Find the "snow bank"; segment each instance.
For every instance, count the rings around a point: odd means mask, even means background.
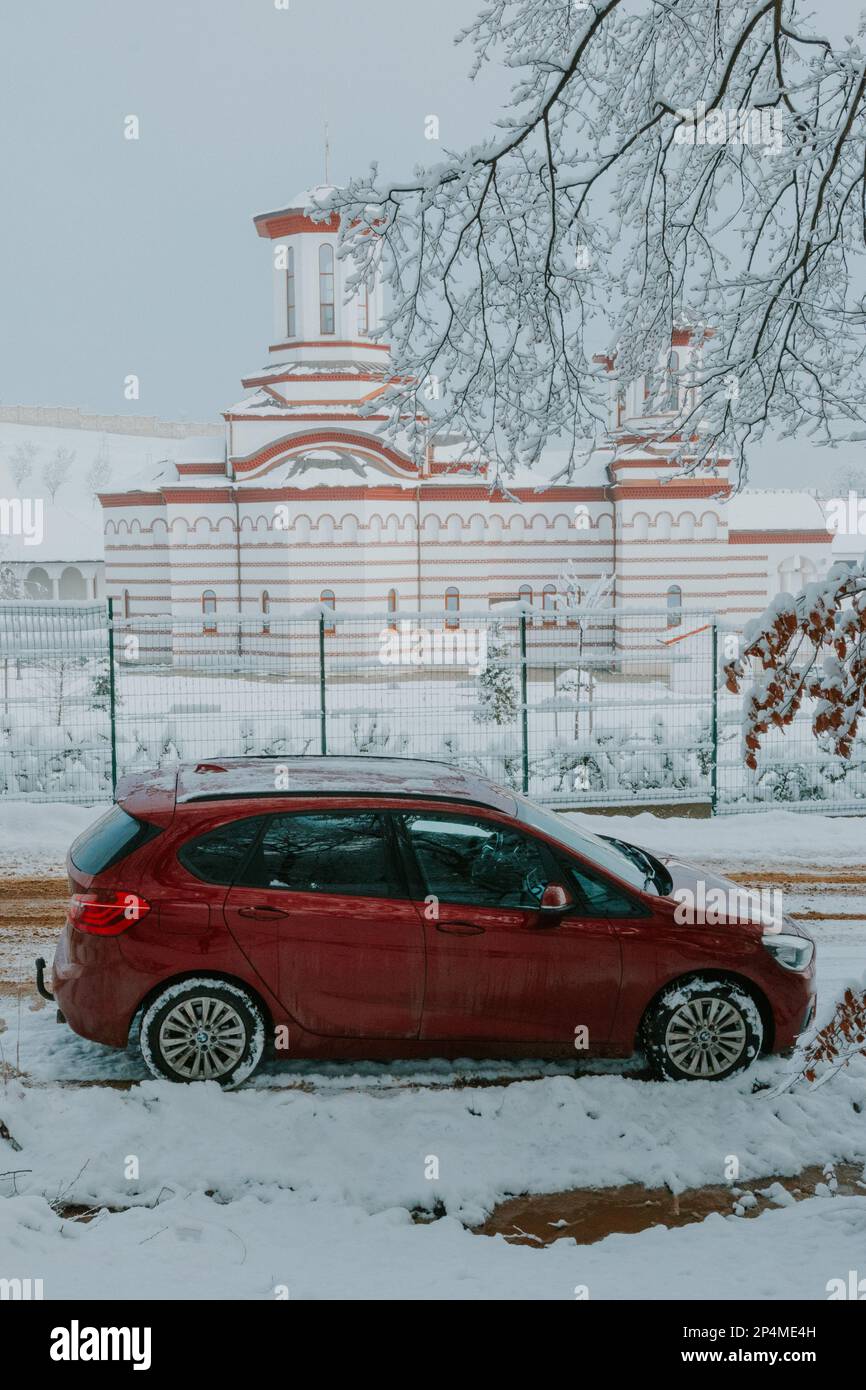
[[[66,853],[70,844],[86,826],[105,812],[109,803],[102,803],[91,807],[64,803],[34,803],[5,801],[0,797],[0,875],[28,876],[39,874],[64,874]]]
[[[829,864],[866,865],[866,818],[829,816],[775,810],[752,814],[734,814],[716,818],[660,817],[646,812],[631,816],[609,816],[587,813],[572,813],[568,818],[596,833],[619,837],[660,853],[672,853],[699,861],[758,867],[771,871],[776,866]]]
[[[866,1232],[866,1200],[859,1198],[811,1199],[749,1219],[712,1215],[701,1223],[677,1229],[657,1227],[632,1236],[614,1235],[588,1247],[564,1238],[541,1251],[471,1234],[451,1217],[419,1226],[404,1208],[389,1208],[373,1216],[356,1207],[326,1201],[309,1204],[284,1191],[223,1206],[202,1195],[163,1199],[157,1208],[102,1215],[89,1223],[61,1221],[42,1198],[19,1197],[0,1203],[0,1241],[6,1277],[43,1277],[45,1299],[89,1299],[358,1300],[455,1299],[546,1300],[603,1299],[826,1299],[828,1282],[861,1268]]]
[[[866,1159],[866,1132],[860,1112],[866,1077],[866,1058],[860,1058],[827,1087],[811,1092],[802,1087],[777,1098],[751,1091],[755,1079],[779,1080],[786,1064],[770,1060],[732,1081],[655,1084],[616,1076],[553,1077],[492,1087],[320,1091],[309,1076],[310,1091],[246,1089],[224,1094],[215,1083],[186,1087],[148,1080],[123,1093],[109,1088],[55,1089],[48,1105],[43,1091],[10,1083],[0,1099],[0,1116],[23,1150],[5,1155],[0,1141],[0,1169],[26,1169],[16,1181],[19,1193],[51,1196],[62,1191],[65,1202],[151,1205],[168,1192],[211,1191],[228,1201],[275,1188],[291,1188],[298,1198],[349,1204],[372,1214],[398,1207],[445,1210],[467,1224],[477,1224],[506,1196],[633,1183],[682,1189],[723,1181],[730,1155],[737,1156],[741,1179],[797,1174],[806,1164]],[[138,1156],[140,1178],[125,1177],[125,1156]],[[429,1156],[439,1158],[439,1179],[425,1176]]]

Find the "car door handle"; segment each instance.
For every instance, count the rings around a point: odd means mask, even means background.
[[[267,905],[254,905],[247,907],[239,907],[237,910],[239,916],[258,919],[277,918],[284,918],[290,916],[289,912],[278,908]]]
[[[466,922],[456,921],[454,922],[438,922],[435,924],[437,930],[444,933],[460,935],[475,935],[485,933],[485,928],[477,924]]]

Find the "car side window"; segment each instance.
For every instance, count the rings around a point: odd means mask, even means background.
[[[420,812],[403,816],[403,821],[428,894],[448,903],[531,909],[537,907],[550,876],[544,852],[537,841],[498,823],[438,813]]]
[[[309,893],[323,893],[378,897],[407,897],[407,892],[395,863],[382,817],[373,812],[335,813],[280,813],[270,817],[264,833],[239,883],[244,886]]]
[[[182,865],[194,876],[208,883],[230,885],[234,882],[247,857],[264,820],[261,815],[227,823],[188,841],[179,848],[177,857]]]
[[[568,866],[569,872],[575,891],[577,901],[575,911],[579,916],[630,917],[644,915],[642,908],[608,880],[584,867],[571,861]]]

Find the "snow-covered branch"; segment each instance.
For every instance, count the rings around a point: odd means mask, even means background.
[[[691,469],[722,454],[733,456],[743,475],[749,449],[768,428],[829,443],[863,422],[864,299],[857,282],[866,238],[866,167],[864,163],[866,52],[858,34],[837,47],[813,29],[798,0],[649,0],[638,8],[618,0],[491,0],[459,37],[474,47],[473,73],[497,60],[517,75],[496,135],[400,182],[380,181],[376,168],[323,198],[321,208],[342,212],[343,247],[360,279],[379,261],[391,295],[381,336],[390,341],[400,381],[387,395],[390,433],[408,429],[422,447],[429,414],[437,429],[458,432],[507,473],[518,460],[533,465],[548,439],[575,440],[574,458],[605,429],[607,388],[592,361],[590,335],[603,334],[622,381],[665,370],[673,328],[684,319],[706,340],[703,359],[668,433],[684,443]]]

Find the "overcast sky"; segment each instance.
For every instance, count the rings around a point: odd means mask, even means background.
[[[1,402],[79,405],[87,409],[208,419],[243,394],[238,379],[263,363],[272,333],[271,254],[252,226],[254,214],[284,205],[297,191],[323,179],[324,122],[330,124],[334,181],[365,171],[371,159],[401,175],[441,149],[424,138],[424,116],[439,114],[443,144],[453,147],[487,132],[492,92],[466,80],[471,51],[454,47],[453,35],[467,16],[467,0],[291,0],[288,13],[262,0],[4,0],[0,31],[3,60],[0,119],[4,206],[0,227],[2,274]],[[142,378],[139,404],[125,402],[122,383],[129,372]],[[140,117],[141,140],[124,140],[124,117]]]
[[[511,79],[498,71],[473,84],[466,79],[471,53],[452,38],[476,9],[476,0],[291,0],[288,13],[263,0],[5,0],[0,26],[4,70],[0,94],[0,150],[5,198],[0,228],[0,401],[71,406],[89,410],[207,420],[241,396],[240,377],[264,363],[271,332],[270,251],[251,226],[254,214],[279,206],[323,176],[324,124],[331,125],[331,177],[338,182],[378,159],[383,171],[405,176],[416,163],[432,161],[441,148],[424,139],[424,116],[440,117],[442,145],[455,149],[486,135]],[[805,481],[815,468],[814,451],[797,444],[761,461],[753,481],[776,486]],[[860,13],[855,0],[833,0],[833,29]],[[134,372],[142,382],[139,402],[124,400],[124,378]],[[132,113],[141,120],[140,140],[124,140],[124,119]],[[817,467],[823,474],[849,455],[820,453]]]

